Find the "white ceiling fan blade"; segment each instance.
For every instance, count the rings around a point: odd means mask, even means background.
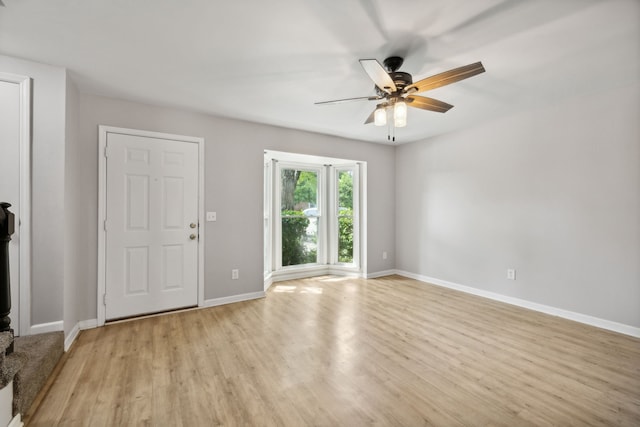
[[[393,80],[390,75],[386,72],[382,65],[375,59],[360,59],[359,61],[365,71],[374,82],[378,88],[382,90],[387,93],[391,93],[397,90],[396,86]]]

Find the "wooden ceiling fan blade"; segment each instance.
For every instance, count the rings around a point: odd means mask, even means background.
[[[367,101],[375,100],[379,100],[383,98],[375,96],[374,96],[371,96],[367,97],[359,97],[342,99],[318,102],[314,103],[316,105],[323,105],[336,104],[349,102],[356,101],[362,101],[369,100]]]
[[[380,63],[375,59],[360,59],[359,61],[365,71],[374,82],[378,88],[387,93],[391,93],[397,90],[395,83],[391,77]]]
[[[413,93],[426,91],[457,82],[484,72],[486,72],[481,62],[475,63],[453,69],[421,80],[411,85],[407,86],[404,90],[405,93]]]
[[[425,110],[437,112],[445,113],[454,106],[439,100],[427,97],[410,95],[406,97],[407,105],[412,107],[419,108]]]

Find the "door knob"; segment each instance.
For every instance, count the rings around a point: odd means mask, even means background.
[[[196,229],[197,224],[193,223],[191,223],[190,226],[190,228],[194,229],[195,227]]]
[[[192,240],[195,240],[197,236],[195,235],[197,234],[192,234],[188,237]]]

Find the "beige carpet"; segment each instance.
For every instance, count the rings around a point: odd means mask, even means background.
[[[14,381],[14,390],[13,411],[14,415],[20,413],[24,415],[31,405],[38,393],[45,384],[49,376],[64,352],[64,332],[52,332],[48,333],[15,338],[14,349],[14,355],[24,361],[24,366],[16,373]]]

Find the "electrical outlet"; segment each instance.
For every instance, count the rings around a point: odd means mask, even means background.
[[[510,280],[516,280],[516,270],[514,269],[507,269],[507,279]]]
[[[382,259],[385,260],[387,259],[387,253],[388,252],[384,251],[382,253]]]
[[[232,280],[236,280],[239,279],[239,270],[237,269],[232,269],[231,276]]]
[[[216,216],[217,218],[216,212],[207,212],[206,215],[206,221],[209,222],[213,222],[217,220]]]

